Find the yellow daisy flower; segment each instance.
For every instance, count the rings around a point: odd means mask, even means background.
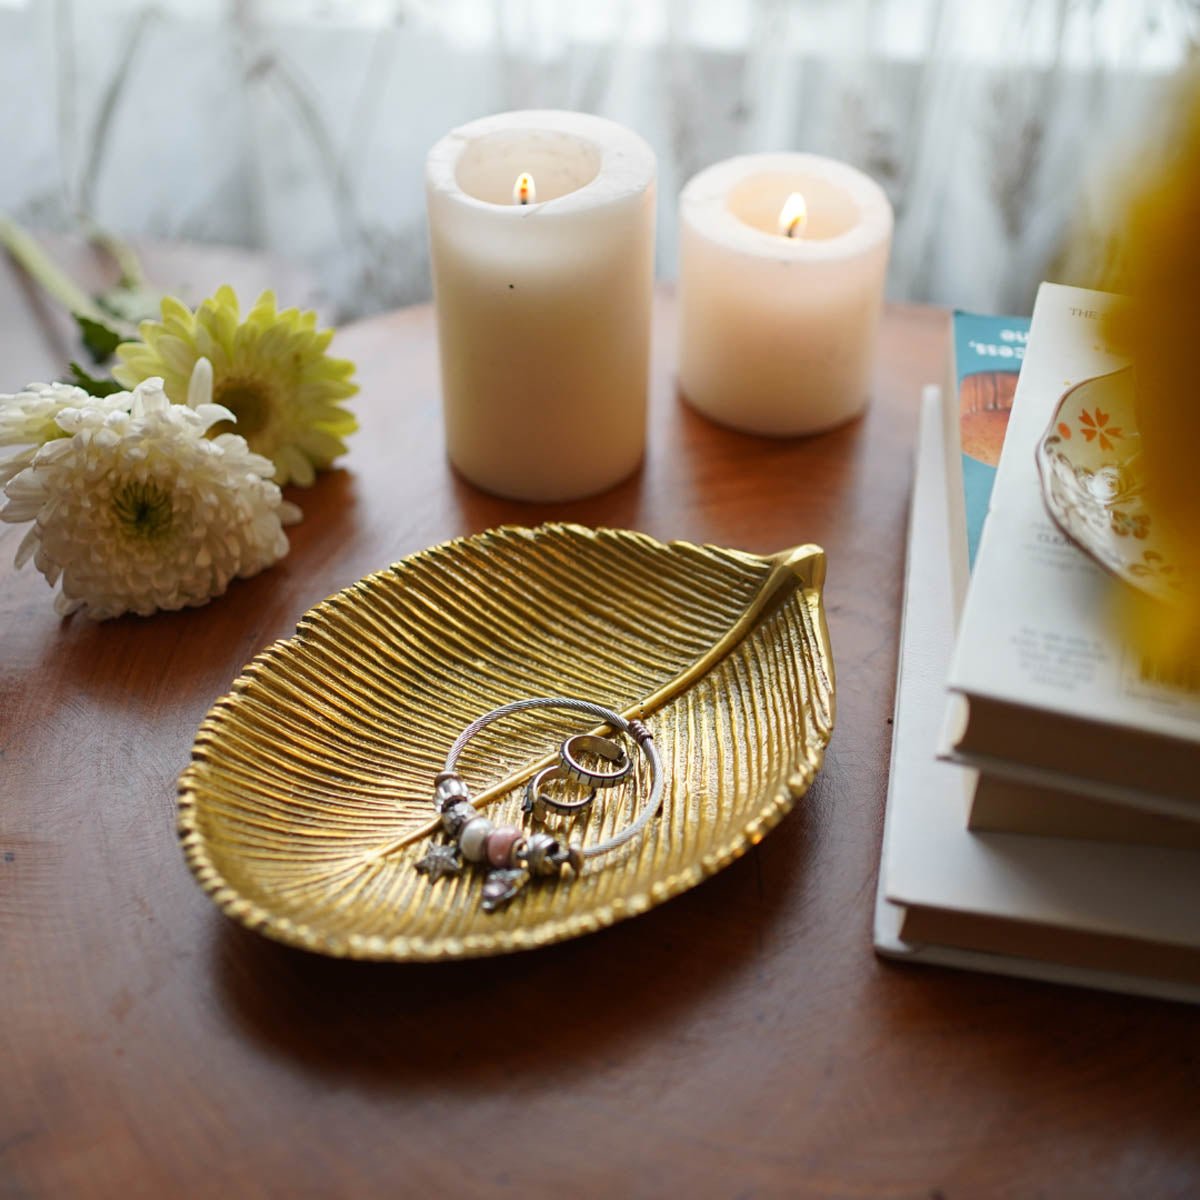
[[[232,411],[238,420],[215,427],[211,435],[234,431],[245,439],[251,450],[274,462],[276,483],[312,484],[316,470],[326,468],[347,449],[342,438],[357,428],[355,417],[341,405],[359,389],[352,381],[354,363],[326,354],[334,331],[316,329],[316,313],[293,308],[278,312],[274,292],[264,292],[240,324],[238,300],[231,287],[223,286],[194,312],[171,296],[162,301],[162,323],[145,321],[138,328],[143,341],[120,344],[116,352],[120,361],[111,374],[124,387],[131,388],[148,378],[161,377],[172,402],[185,404],[196,360],[207,357],[213,370],[212,401]]]

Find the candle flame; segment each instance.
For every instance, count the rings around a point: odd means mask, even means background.
[[[788,197],[781,210],[779,218],[779,232],[790,239],[801,235],[807,223],[807,206],[803,194],[794,191]]]
[[[532,175],[528,173],[523,173],[518,176],[513,188],[513,199],[515,204],[527,205],[536,202],[536,187]]]

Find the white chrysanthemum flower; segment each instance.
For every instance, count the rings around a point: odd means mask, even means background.
[[[45,440],[29,464],[7,484],[0,521],[35,522],[17,551],[17,567],[31,558],[52,586],[62,581],[55,607],[63,615],[81,608],[97,619],[198,605],[223,592],[232,578],[252,576],[277,561],[289,548],[281,523],[299,518],[299,510],[283,500],[271,477],[275,465],[251,451],[239,434],[206,437],[210,427],[232,415],[218,404],[172,405],[159,379],[149,379],[125,396],[124,405],[87,396],[85,405],[59,408],[53,420],[63,436]]]
[[[128,411],[132,393],[122,392],[106,397],[93,397],[77,386],[56,382],[52,383],[32,383],[21,393],[0,396],[0,447],[22,446],[27,448],[0,462],[0,488],[31,463],[40,447],[47,442],[67,435],[57,422],[58,414],[67,409],[94,406],[104,411]]]

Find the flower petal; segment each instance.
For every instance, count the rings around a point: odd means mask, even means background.
[[[195,360],[188,387],[187,400],[188,407],[195,409],[211,404],[213,388],[213,368],[209,359],[203,356]]]
[[[121,344],[114,376],[125,386],[132,388],[151,376],[161,377],[167,398],[196,412],[205,407],[203,391],[206,369],[198,361],[207,358],[212,376],[212,392],[227,404],[218,419],[205,415],[206,429],[237,416],[253,451],[272,460],[272,473],[281,481],[312,482],[315,467],[324,468],[346,451],[342,438],[357,429],[356,417],[340,404],[357,392],[353,363],[327,355],[333,331],[317,329],[316,313],[290,308],[280,311],[274,292],[263,292],[244,319],[240,321],[236,293],[224,286],[191,314],[177,300],[164,304],[162,323],[146,322],[141,328],[143,342]],[[250,450],[240,440],[236,451],[228,444],[220,451],[245,456]]]
[[[35,524],[27,531],[19,545],[14,560],[14,566],[19,570],[32,557],[40,542],[39,532]]]

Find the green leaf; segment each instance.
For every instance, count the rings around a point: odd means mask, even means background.
[[[74,318],[80,328],[84,346],[88,351],[94,363],[100,364],[111,358],[117,347],[124,339],[123,335],[111,324],[74,312]]]
[[[94,396],[101,397],[110,395],[122,390],[121,385],[111,379],[103,379],[92,375],[76,362],[72,360],[69,365],[70,376],[68,381]]]
[[[159,319],[164,293],[144,285],[131,286],[123,283],[95,295],[94,299],[101,310],[121,323],[135,327],[143,321]]]

